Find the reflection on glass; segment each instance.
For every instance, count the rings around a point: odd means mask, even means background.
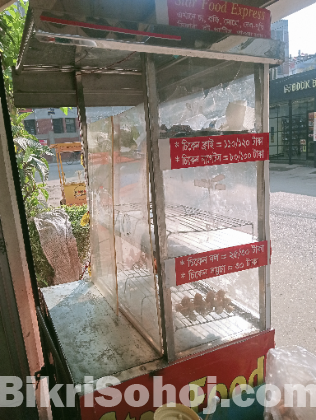
[[[241,163],[237,164],[182,169],[170,171],[164,171],[164,186],[166,209],[166,225],[168,241],[168,257],[170,258],[209,251],[215,249],[224,248],[253,242],[257,240],[257,178],[256,163]]]
[[[259,279],[258,268],[240,272],[187,284],[172,288],[172,298],[176,353],[181,353],[189,349],[193,349],[203,344],[215,346],[250,334],[259,331],[258,316],[258,309]],[[252,289],[253,296],[244,304],[246,295]],[[220,303],[215,303],[219,295],[224,296]]]
[[[92,279],[115,309],[117,305],[147,340],[161,353],[161,341],[158,314],[158,296],[154,269],[151,233],[149,191],[149,181],[144,111],[144,105],[127,109],[117,108],[107,108],[88,114],[89,122],[88,129],[90,192],[92,259]]]
[[[92,280],[103,293],[113,308],[116,308],[117,302],[116,280],[115,269],[115,258],[113,222],[112,159],[112,127],[110,119],[97,119],[95,122],[88,124],[87,136],[89,151],[89,177],[90,227]]]
[[[257,163],[241,163],[225,165],[169,170],[163,171],[163,178],[168,259],[258,242]],[[255,132],[255,88],[254,65],[224,63],[210,69],[208,60],[183,59],[173,66],[173,83],[168,83],[170,76],[161,68],[158,73],[159,115],[160,133],[161,137],[188,137],[251,132]],[[257,267],[249,270],[232,273],[171,288],[176,353],[183,353],[202,344],[217,345],[259,330],[259,272]],[[225,76],[227,81],[223,83]]]
[[[147,158],[146,133],[144,115],[144,107],[142,104],[113,118],[114,130],[114,199],[116,256],[117,261],[118,295],[120,306],[129,314],[134,325],[142,330],[145,335],[152,341],[157,349],[161,352],[161,341],[158,322],[158,310],[157,289],[153,265],[153,251],[151,238],[149,191],[149,178]]]
[[[179,82],[168,84],[170,76],[168,70],[159,69],[158,76],[158,90],[160,103],[159,112],[161,130],[164,137],[175,137],[179,135],[194,135],[194,132],[202,131],[206,133],[225,132],[254,131],[255,123],[255,93],[253,69],[253,65],[245,64],[239,64],[236,69],[236,63],[227,63],[220,66],[209,67],[208,60],[196,60],[187,58],[174,65],[172,71],[172,79],[179,78]],[[219,75],[221,71],[226,72],[224,77],[228,79],[227,83],[219,83],[220,79]],[[183,77],[184,73],[188,73],[188,77]]]

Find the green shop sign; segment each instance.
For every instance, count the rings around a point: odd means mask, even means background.
[[[316,88],[316,79],[311,79],[309,80],[303,81],[285,85],[284,88],[284,93],[288,93],[292,92],[299,91],[307,89]]]

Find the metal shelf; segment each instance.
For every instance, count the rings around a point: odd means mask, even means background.
[[[194,309],[186,315],[176,311],[176,305],[180,303],[184,296],[189,296],[192,301],[196,293],[200,293],[204,298],[210,290],[217,291],[213,288],[215,279],[210,279],[171,288],[172,311],[176,351],[177,354],[202,345],[215,346],[259,330],[259,324],[258,315],[250,312],[236,301],[232,301],[233,312],[229,313],[224,309],[221,315],[213,311],[199,311]],[[253,234],[254,228],[253,223],[235,218],[231,218],[184,205],[175,206],[167,205],[165,209],[169,258],[213,250],[250,242],[254,239]],[[155,305],[154,297],[157,296],[154,289],[157,285],[157,278],[153,283],[152,272],[139,260],[130,269],[123,266],[118,266],[118,283],[123,305],[135,316],[136,312],[138,319],[146,328],[150,328],[150,321],[146,315],[148,311],[148,305]],[[137,229],[141,222],[146,223],[147,210],[146,206],[139,203],[115,206],[116,233],[131,243],[136,237],[135,246],[143,248],[141,230]],[[248,228],[248,233],[237,231],[242,228]]]
[[[248,226],[251,227],[252,237],[254,234],[254,227],[252,222],[229,217],[195,208],[182,205],[174,206],[170,205],[166,205],[165,212],[167,231],[167,236],[178,234],[192,233],[197,232],[206,232],[217,231],[225,229],[239,228]],[[125,222],[135,229],[139,220],[143,218],[142,210],[144,206],[135,202],[134,204],[115,205],[115,223],[117,223],[119,219],[127,218]],[[151,206],[150,202],[150,216],[151,222],[153,225]],[[132,235],[133,231],[127,234]],[[171,226],[173,222],[175,226]]]
[[[192,301],[196,293],[200,293],[204,298],[209,290],[216,291],[205,281],[183,285],[176,288],[171,288],[172,294],[174,330],[176,341],[176,349],[178,354],[185,353],[190,348],[197,348],[201,345],[215,346],[260,330],[259,323],[259,318],[235,301],[232,301],[233,312],[229,313],[224,309],[220,315],[214,311],[198,311],[194,309],[187,316],[175,310],[176,304],[180,303],[183,297],[188,296]]]
[[[178,229],[167,228],[168,235],[177,234],[196,232],[205,232],[216,231],[225,229],[238,228],[246,226],[250,226],[252,230],[252,236],[253,234],[253,224],[254,223],[235,218],[231,218],[214,213],[209,212],[195,208],[182,205],[175,206],[167,205],[166,208],[166,223],[168,226],[168,222],[177,222],[178,226]]]
[[[204,342],[214,345],[245,333],[259,330],[259,320],[257,316],[235,301],[232,301],[233,312],[229,313],[224,309],[220,315],[214,311],[201,311],[193,309],[187,316],[175,310],[177,304],[181,303],[182,298],[186,296],[193,300],[196,293],[200,293],[204,299],[209,291],[217,291],[206,281],[201,281],[170,288],[173,309],[174,331],[176,335],[181,335],[179,341],[183,343],[183,348],[189,342],[195,343],[196,346]],[[144,319],[143,305],[147,299],[153,304],[156,304],[153,300],[153,285],[148,270],[134,267],[134,269],[121,271],[119,275],[124,284],[121,289],[129,300],[133,300],[133,293],[138,294],[138,302],[140,302],[140,315],[142,320],[147,324],[148,319]],[[131,286],[134,293],[129,292]],[[129,282],[129,288],[126,287]],[[180,347],[180,351],[184,350]]]
[[[214,321],[220,320],[224,320],[235,317],[236,315],[241,317],[255,325],[258,323],[258,319],[249,311],[242,307],[236,301],[232,301],[231,305],[234,309],[230,314],[224,309],[221,314],[216,313],[216,311],[201,310],[201,311],[194,309],[188,315],[184,315],[180,312],[174,311],[176,317],[185,325],[176,327],[175,331],[191,326],[207,324]],[[216,290],[209,285],[206,281],[199,281],[199,282],[187,284],[180,286],[171,288],[173,306],[181,302],[182,298],[187,295],[192,301],[195,294],[200,293],[205,298],[208,292],[212,291],[216,293]]]

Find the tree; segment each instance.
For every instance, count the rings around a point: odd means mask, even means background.
[[[21,188],[24,200],[25,209],[27,218],[29,219],[34,216],[45,206],[49,195],[45,187],[49,172],[49,168],[47,160],[43,156],[52,154],[49,148],[41,145],[38,141],[30,138],[22,137],[15,137],[14,139],[16,151],[16,155],[19,172]],[[41,179],[42,183],[37,183],[35,177],[36,172],[38,173]]]
[[[50,210],[47,204],[48,195],[46,184],[49,172],[49,167],[45,156],[52,154],[49,148],[40,144],[37,138],[26,131],[22,121],[31,113],[20,113],[14,105],[12,77],[12,67],[16,65],[22,39],[28,3],[20,0],[0,14],[0,51],[1,51],[8,105],[11,118],[11,124],[16,153],[16,158],[19,172],[20,182],[28,224],[34,264],[38,283],[41,287],[50,285],[54,276],[54,272],[42,250],[39,236],[33,218],[40,212]],[[62,206],[69,216],[77,242],[79,257],[82,263],[86,262],[89,252],[89,225],[80,225],[81,218],[87,211],[87,205],[83,206]],[[67,116],[69,108],[60,108]],[[38,172],[41,182],[37,183],[35,176]]]
[[[22,39],[26,16],[28,8],[28,2],[24,2],[23,0],[20,0],[13,4],[0,14],[0,49],[2,56],[2,63],[4,72],[5,86],[7,94],[8,104],[11,115],[16,115],[17,111],[13,104],[13,94],[12,75],[11,68],[16,65],[17,60]]]
[[[44,205],[48,198],[48,193],[45,187],[45,183],[48,177],[49,169],[48,163],[44,156],[52,155],[49,148],[41,145],[37,138],[26,131],[24,126],[23,121],[30,113],[22,113],[21,115],[14,105],[13,96],[12,73],[12,67],[16,65],[23,33],[26,15],[28,8],[28,2],[20,1],[7,8],[4,12],[0,13],[0,48],[2,55],[2,61],[7,98],[11,119],[12,132],[15,144],[17,162],[19,171],[21,188],[23,195],[26,213],[28,219],[36,214]],[[35,177],[36,171],[41,179],[42,183],[37,183]]]

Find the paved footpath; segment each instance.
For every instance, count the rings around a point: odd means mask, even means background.
[[[315,257],[316,249],[316,169],[291,165],[270,164],[271,192],[271,231],[273,251],[271,273],[272,299],[272,323],[276,331],[276,346],[296,344],[301,346],[316,354],[316,261]]]

